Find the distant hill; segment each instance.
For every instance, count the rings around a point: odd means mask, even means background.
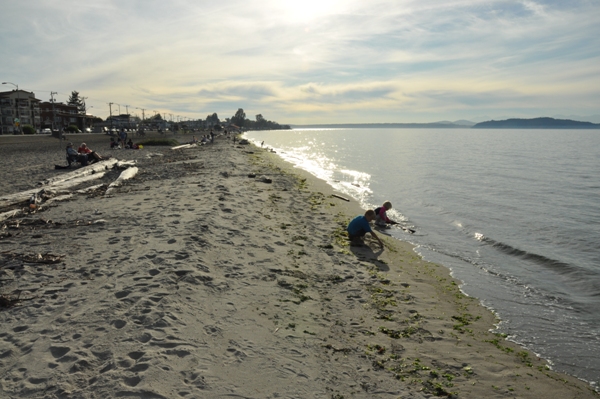
[[[463,128],[472,126],[474,123],[466,124],[461,124],[469,121],[464,121],[460,124],[447,121],[442,122],[428,123],[382,123],[342,124],[319,124],[297,125],[291,125],[292,128],[315,128],[313,129],[322,128],[326,129],[329,128],[346,128],[344,129],[353,128]]]
[[[565,119],[557,119],[546,117],[540,117],[542,118],[524,119],[510,119],[498,121],[488,121],[475,124],[472,128],[478,129],[511,129],[515,128],[524,129],[600,129],[600,124],[596,124],[589,122],[584,122]]]

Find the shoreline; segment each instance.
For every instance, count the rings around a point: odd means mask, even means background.
[[[589,385],[575,378],[545,369],[546,361],[490,332],[496,317],[475,298],[465,296],[447,268],[421,260],[410,244],[379,234],[387,246],[382,253],[376,244],[358,248],[347,246],[344,229],[348,219],[363,212],[356,203],[337,199],[331,186],[258,147],[233,145],[220,136],[213,145],[174,151],[164,147],[109,153],[137,158],[140,174],[106,197],[100,189],[23,218],[22,227],[10,229],[12,236],[0,239],[0,252],[22,256],[2,259],[0,294],[20,291],[22,300],[14,307],[0,310],[0,391],[9,397],[75,397],[88,398],[130,395],[165,398],[234,395],[249,397],[403,397],[428,398],[438,394],[460,397],[577,398],[599,397]],[[21,171],[9,175],[7,187],[33,186],[33,182],[16,183],[13,179],[58,173],[50,170]],[[27,263],[22,255],[33,253],[63,255],[59,264]],[[19,154],[6,155],[2,160],[3,173],[22,164],[21,157],[34,151],[25,145]],[[53,221],[43,226],[27,223],[41,218]],[[59,159],[63,153],[58,149],[48,159]],[[109,152],[86,139],[92,149]]]

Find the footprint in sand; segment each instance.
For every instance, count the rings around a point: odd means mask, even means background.
[[[122,329],[127,323],[126,321],[122,320],[116,320],[111,323],[116,329]]]
[[[145,354],[145,352],[141,351],[135,351],[128,353],[127,356],[136,361],[143,357]]]
[[[50,346],[50,352],[55,359],[61,358],[71,350],[71,348],[67,347]]]
[[[133,376],[133,377],[124,378],[124,380],[123,380],[125,384],[131,387],[135,387],[136,386],[141,382],[141,377],[137,376]],[[121,395],[116,395],[119,396]]]
[[[114,294],[117,299],[121,299],[126,297],[132,292],[128,290],[122,290],[124,291],[120,291]]]

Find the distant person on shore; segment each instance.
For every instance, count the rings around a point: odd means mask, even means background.
[[[127,134],[124,129],[125,128],[121,128],[121,130],[119,133],[119,138],[121,146],[121,148],[125,148],[126,144]]]
[[[118,148],[119,148],[119,144],[118,143],[115,139],[116,138],[111,137],[110,140],[110,147],[111,149]]]
[[[376,217],[375,218],[375,225],[382,227],[386,227],[388,223],[393,225],[398,223],[388,218],[386,212],[391,209],[392,209],[392,205],[390,201],[385,201],[381,207],[377,207],[375,210]]]
[[[383,249],[383,243],[377,235],[373,232],[369,223],[374,220],[376,216],[374,210],[367,210],[364,215],[355,217],[349,224],[347,228],[348,236],[353,246],[360,246],[363,244],[364,236],[368,233],[377,240]]]
[[[86,143],[82,143],[78,149],[77,152],[80,154],[84,154],[87,156],[87,160],[91,163],[95,161],[99,161],[103,160],[103,157],[98,154],[90,149],[91,148],[87,147]]]

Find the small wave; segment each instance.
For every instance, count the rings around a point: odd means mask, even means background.
[[[547,256],[540,255],[516,248],[508,244],[494,240],[479,233],[475,233],[475,238],[479,241],[489,244],[498,250],[508,255],[513,256],[539,264],[543,266],[551,268],[563,273],[577,272],[582,269],[568,263],[546,257]]]
[[[573,264],[550,258],[539,254],[533,253],[517,248],[505,243],[494,240],[479,233],[475,233],[474,238],[481,242],[488,244],[504,254],[537,264],[553,271],[558,274],[570,277],[570,278],[581,282],[585,282],[588,287],[589,295],[594,296],[600,296],[600,279],[598,273],[591,271]]]

